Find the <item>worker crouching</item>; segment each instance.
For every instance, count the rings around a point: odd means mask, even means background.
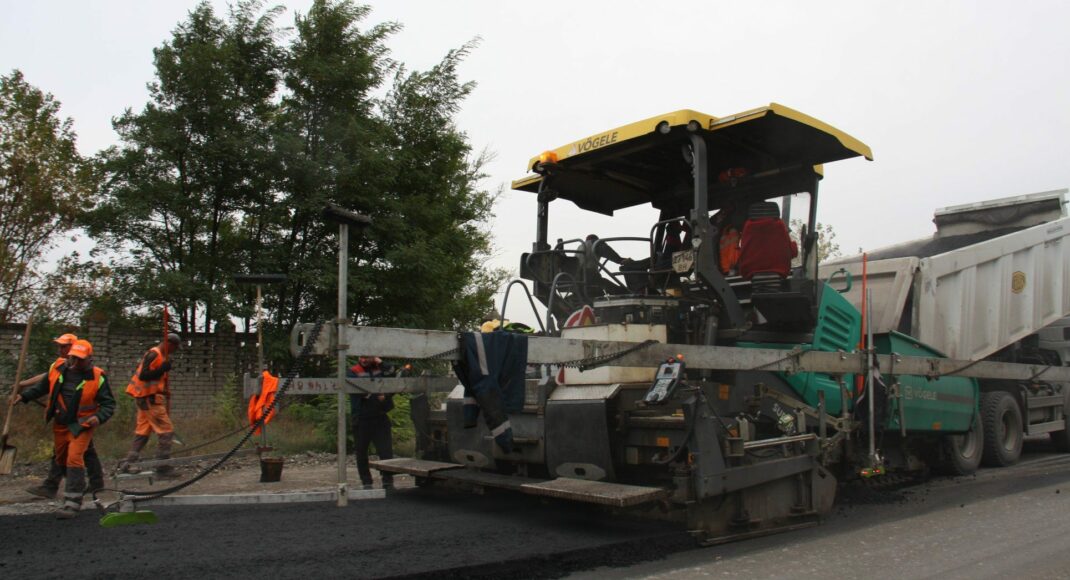
[[[135,436],[130,450],[120,466],[123,471],[130,471],[132,463],[137,461],[151,434],[156,433],[158,440],[156,460],[169,460],[174,440],[174,428],[169,415],[171,393],[168,382],[169,372],[172,368],[171,355],[180,348],[181,340],[178,334],[170,333],[162,343],[149,349],[138,366],[126,389],[126,393],[134,398],[137,411],[136,419]],[[166,474],[173,470],[172,466],[164,465],[156,468],[157,473]]]
[[[15,395],[14,401],[28,402],[48,394],[45,419],[53,422],[55,464],[65,467],[66,479],[63,505],[57,513],[59,519],[69,519],[75,517],[80,510],[86,487],[86,470],[85,455],[91,444],[95,429],[111,417],[115,409],[115,400],[110,390],[104,371],[92,365],[92,346],[87,340],[77,340],[71,347],[64,362],[51,368],[45,378],[19,395]]]

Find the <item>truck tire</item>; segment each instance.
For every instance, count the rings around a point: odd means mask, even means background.
[[[944,436],[941,440],[939,463],[935,466],[938,472],[944,475],[955,476],[962,476],[974,474],[981,463],[985,441],[981,418],[975,414],[971,429],[965,433]]]
[[[1015,399],[1010,393],[1003,391],[982,394],[981,412],[984,436],[984,449],[982,459],[985,465],[997,467],[1014,465],[1020,458],[1024,437],[1021,412]]]
[[[1064,428],[1063,430],[1050,433],[1051,440],[1057,451],[1064,452],[1070,452],[1070,384],[1064,384],[1062,387],[1065,393],[1065,400],[1063,408],[1063,414]]]

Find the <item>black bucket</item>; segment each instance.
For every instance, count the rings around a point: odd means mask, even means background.
[[[271,482],[280,482],[284,463],[284,458],[260,458],[261,473],[260,482],[266,483]]]

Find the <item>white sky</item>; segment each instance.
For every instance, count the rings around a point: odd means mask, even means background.
[[[486,186],[492,190],[522,175],[529,157],[574,140],[659,113],[690,107],[719,117],[776,101],[814,116],[871,145],[876,161],[851,160],[826,166],[819,220],[832,225],[845,254],[931,234],[932,211],[937,207],[1070,186],[1070,33],[1070,4],[1062,2],[729,2],[545,1],[540,2],[373,0],[370,24],[393,19],[406,27],[389,42],[394,58],[420,70],[432,66],[449,50],[479,35],[484,40],[461,69],[464,79],[479,83],[458,120],[477,150],[485,147],[496,154]],[[109,120],[128,106],[139,110],[147,100],[145,84],[153,78],[152,52],[196,3],[184,0],[0,1],[0,71],[21,68],[29,82],[55,95],[63,104],[62,114],[73,117],[82,152],[89,154],[116,142]],[[646,234],[655,214],[648,207],[621,212],[614,218],[584,213],[565,201],[551,208],[550,238]],[[496,209],[494,264],[513,270],[534,239],[534,195],[506,191]],[[294,11],[306,12],[310,2],[294,0],[279,23],[291,25]]]

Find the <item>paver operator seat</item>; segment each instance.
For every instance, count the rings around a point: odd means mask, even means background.
[[[781,218],[778,204],[766,201],[752,204],[749,209],[748,216],[743,228],[739,262],[739,273],[744,280],[750,280],[758,274],[774,274],[780,279],[787,278],[791,270],[791,261],[798,253],[797,245],[790,237],[787,227]]]

